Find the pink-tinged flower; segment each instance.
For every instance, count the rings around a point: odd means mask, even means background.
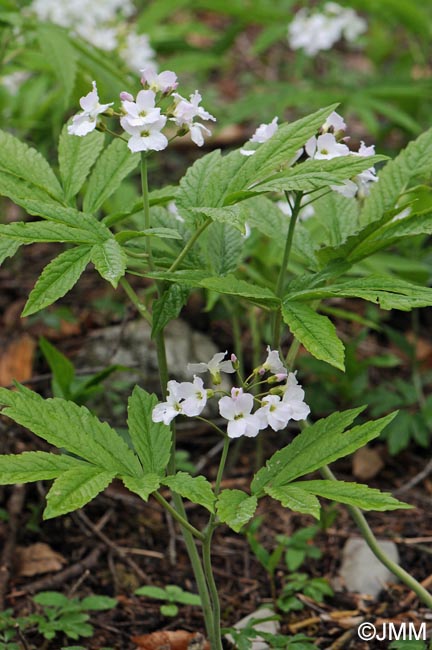
[[[95,80],[92,83],[93,89],[85,96],[80,99],[80,105],[83,111],[72,118],[72,124],[67,127],[68,132],[70,135],[85,136],[96,128],[98,115],[103,113],[114,103],[104,104],[100,104]]]
[[[262,401],[263,406],[256,412],[256,415],[263,419],[275,432],[285,428],[292,417],[292,409],[290,404],[284,401],[277,395],[269,395],[264,397]]]
[[[164,71],[158,74],[157,73],[154,67],[150,66],[141,70],[142,75],[141,82],[144,85],[148,85],[150,89],[156,92],[160,92],[167,94],[175,90],[178,87],[177,76],[173,71]]]
[[[167,117],[161,116],[155,121],[147,124],[132,126],[126,118],[121,118],[121,124],[124,130],[131,136],[128,142],[128,147],[132,152],[151,151],[160,151],[164,149],[168,146],[168,140],[165,135],[160,130],[165,126]]]
[[[350,151],[347,145],[338,142],[332,133],[325,133],[317,137],[313,135],[307,142],[305,148],[307,154],[310,158],[317,159],[330,159],[341,156],[349,155]]]
[[[276,132],[278,128],[278,117],[274,117],[271,123],[266,124],[264,123],[259,126],[251,137],[248,142],[261,144],[269,140]],[[240,153],[246,156],[250,156],[254,154],[256,150],[254,149],[240,149]]]
[[[203,373],[209,371],[211,375],[214,384],[221,384],[221,372],[228,373],[234,373],[235,371],[231,360],[223,360],[228,352],[220,353],[216,353],[208,363],[200,362],[202,363],[189,363],[187,367],[189,372],[196,373]]]
[[[286,384],[283,388],[284,394],[283,392],[282,402],[290,407],[291,413],[290,418],[297,421],[306,419],[310,412],[310,408],[304,401],[305,392],[299,384],[294,373],[289,373]]]
[[[176,416],[181,414],[191,417],[200,415],[206,404],[207,400],[207,393],[200,378],[194,377],[194,382],[184,382],[180,383],[174,380],[169,381],[167,385],[167,400],[156,405],[152,412],[152,418],[153,422],[162,422],[168,426]]]
[[[253,395],[249,393],[243,393],[243,388],[233,388],[231,391],[231,397],[227,396],[222,397],[219,402],[219,411],[222,417],[228,420],[227,431],[228,437],[233,438],[237,438],[243,435],[250,437],[255,437],[259,431],[267,426],[265,419],[259,415],[251,413],[254,401]]]
[[[207,121],[209,120],[216,121],[216,118],[204,109],[200,104],[202,98],[199,92],[195,90],[195,93],[191,94],[189,101],[177,93],[173,93],[174,101],[174,108],[172,112],[173,117],[170,119],[180,128],[186,129],[190,132],[192,141],[199,146],[203,146],[204,140],[203,132],[207,135],[211,135],[211,131],[199,122],[193,121],[197,118]]]
[[[133,127],[138,126],[142,126],[158,122],[161,118],[161,110],[155,106],[155,93],[151,90],[141,90],[137,95],[135,102],[127,98],[122,101],[122,109],[124,114],[120,121],[123,128],[127,130],[125,125]],[[121,93],[121,95],[129,95],[129,93]]]

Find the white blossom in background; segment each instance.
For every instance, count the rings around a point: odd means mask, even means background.
[[[185,223],[185,220],[180,213],[178,209],[177,205],[175,201],[170,201],[166,206],[168,211],[175,219],[177,221],[181,223]]]
[[[343,118],[335,111],[333,111],[326,120],[323,125],[321,130],[324,134],[331,130],[334,133],[345,132],[347,127],[347,126]]]
[[[152,418],[153,422],[162,422],[168,426],[175,417],[181,414],[191,417],[200,415],[206,405],[207,399],[207,393],[204,387],[202,379],[198,377],[194,377],[194,382],[178,382],[174,380],[169,381],[167,385],[167,400],[155,406],[152,412]]]
[[[162,92],[163,94],[172,92],[178,87],[177,75],[171,71],[164,71],[158,74],[154,66],[149,66],[139,71],[142,73],[141,82],[144,85],[148,85],[150,89],[155,92]]]
[[[85,136],[96,128],[97,124],[97,116],[105,112],[113,103],[103,104],[99,104],[99,98],[95,81],[92,82],[93,89],[85,96],[80,99],[80,105],[83,111],[73,117],[72,124],[68,126],[68,132],[70,135]]]
[[[18,70],[3,76],[2,75],[0,83],[8,91],[10,95],[16,95],[22,85],[26,81],[31,77],[30,72]]]
[[[367,22],[352,9],[341,6],[334,2],[329,2],[324,5],[322,12],[311,12],[304,8],[299,10],[288,27],[288,41],[291,49],[303,49],[308,56],[315,56],[319,51],[331,49],[335,43],[343,38],[350,43],[355,42],[361,34],[367,30]]]
[[[191,94],[189,100],[177,93],[173,93],[174,101],[174,108],[172,112],[173,117],[170,119],[181,129],[185,129],[190,132],[192,141],[199,146],[204,145],[204,134],[211,135],[211,131],[201,123],[193,121],[197,118],[206,121],[216,121],[216,118],[207,111],[200,105],[202,98],[197,90]]]
[[[263,123],[258,127],[248,142],[261,144],[269,140],[276,132],[278,128],[278,117],[274,117],[272,121],[267,124]],[[240,149],[240,153],[245,156],[250,156],[254,154],[256,150],[254,149],[244,149]]]
[[[281,359],[277,350],[273,350],[267,345],[267,351],[268,355],[264,363],[261,367],[259,372],[262,374],[265,372],[269,372],[276,376],[280,382],[287,377],[287,371]]]
[[[227,352],[222,352],[220,353],[216,353],[208,363],[200,362],[202,363],[189,363],[187,367],[188,371],[192,373],[199,373],[210,372],[214,384],[221,384],[221,372],[228,373],[234,373],[235,371],[231,360],[224,360]]]
[[[308,203],[308,204],[301,208],[298,217],[299,221],[306,221],[315,215],[315,210],[313,204],[307,202],[310,201],[309,196],[304,195],[301,201],[301,205],[304,203]],[[291,217],[292,213],[291,207],[286,200],[280,200],[276,202],[277,207],[286,215]],[[291,197],[293,201],[295,197]]]
[[[289,373],[286,383],[283,387],[283,394],[282,401],[290,407],[291,411],[290,418],[296,421],[305,420],[308,416],[310,412],[310,408],[304,401],[305,394],[303,389],[298,383],[297,379],[294,373]]]
[[[318,136],[312,136],[307,142],[305,146],[305,150],[308,156],[313,159],[330,159],[341,156],[348,155],[351,153],[348,146],[337,141],[333,133],[325,133]]]
[[[228,421],[227,430],[228,437],[233,438],[237,438],[244,435],[248,437],[255,437],[261,429],[266,428],[266,423],[265,418],[260,415],[251,413],[254,403],[253,395],[249,393],[244,393],[242,388],[233,388],[231,391],[231,397],[227,396],[222,397],[219,402],[219,409],[220,415]]]
[[[154,61],[155,53],[146,34],[141,34],[131,31],[127,33],[124,42],[120,44],[119,53],[122,58],[131,70],[138,72],[149,64],[155,65]]]

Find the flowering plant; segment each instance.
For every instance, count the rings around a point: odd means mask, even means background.
[[[115,288],[120,285],[152,330],[158,355],[162,400],[136,385],[128,403],[128,424],[131,446],[106,422],[101,421],[86,408],[60,398],[44,399],[20,384],[15,391],[0,389],[2,413],[58,448],[62,453],[32,452],[0,457],[0,484],[54,479],[44,516],[55,517],[84,506],[117,477],[130,490],[146,501],[151,495],[180,523],[201,599],[207,632],[213,649],[221,648],[219,599],[211,564],[211,544],[215,527],[225,524],[237,532],[253,517],[259,500],[269,496],[292,510],[319,518],[321,497],[347,504],[374,552],[430,606],[432,598],[426,590],[380,552],[360,510],[384,510],[409,507],[389,495],[363,485],[337,481],[326,465],[376,438],[394,415],[352,426],[363,407],[335,413],[310,425],[305,419],[312,413],[293,369],[300,344],[315,357],[344,370],[344,347],[331,320],[320,311],[327,297],[353,297],[380,304],[383,309],[408,309],[432,304],[432,290],[384,275],[359,275],[357,264],[402,237],[432,232],[432,215],[417,210],[413,200],[410,211],[400,215],[408,185],[431,172],[432,130],[423,134],[376,176],[374,165],[384,159],[367,146],[351,154],[344,136],[345,124],[333,105],[292,123],[262,125],[244,148],[222,156],[218,150],[204,156],[188,169],[178,186],[148,191],[147,156],[168,146],[171,138],[189,134],[198,146],[208,130],[201,121],[215,120],[202,106],[198,90],[188,100],[178,93],[175,73],[146,70],[142,74],[142,88],[136,95],[123,90],[117,112],[111,102],[100,104],[96,85],[80,102],[82,111],[63,129],[59,142],[59,176],[41,154],[6,132],[0,132],[0,192],[39,219],[0,226],[0,262],[13,255],[20,246],[35,242],[61,242],[68,246],[43,271],[30,294],[22,315],[31,315],[55,302],[73,287],[89,263]],[[218,353],[212,359],[190,364],[191,382],[171,380],[165,352],[164,329],[170,320],[177,317],[191,290],[208,290],[233,301],[257,306],[268,315],[271,333],[266,357],[246,376],[238,340],[236,354]],[[223,447],[215,481],[175,469],[175,420],[181,416],[205,419],[222,436]],[[280,432],[281,447],[255,475],[247,490],[222,489],[222,478],[232,438],[264,436],[267,428],[282,432],[291,421],[303,430],[288,445]],[[240,262],[247,226],[271,238],[279,269],[275,283],[252,283]],[[142,203],[122,212],[104,213],[106,201],[141,162]],[[331,212],[322,212],[324,225],[334,224],[330,236],[306,240],[298,217],[307,204],[317,205],[327,196],[333,196]],[[183,499],[191,500],[207,510],[208,520],[203,530],[194,526],[187,516]],[[140,298],[126,277],[131,274],[152,280],[156,298]],[[205,406],[216,399],[223,427],[206,418]],[[281,356],[282,331],[286,325],[292,340],[286,355]],[[119,118],[122,134],[108,128],[104,117]],[[289,207],[289,217],[280,210],[275,199],[284,194]],[[221,372],[233,379],[232,389],[221,388]],[[131,215],[142,214],[140,228],[130,229]],[[298,480],[320,469],[323,479]],[[338,193],[348,183],[354,183],[357,191]],[[161,494],[161,487],[171,489],[171,503]],[[104,141],[107,133],[117,136],[106,148]],[[292,255],[303,261],[293,266]],[[216,242],[218,254],[209,253]],[[195,542],[202,544],[202,558]]]

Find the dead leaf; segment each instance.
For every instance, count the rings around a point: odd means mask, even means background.
[[[154,632],[150,634],[132,637],[133,642],[138,644],[136,650],[210,650],[210,645],[204,638],[202,634],[198,633],[188,632],[184,630],[176,630],[174,631],[162,631]]]
[[[376,448],[363,447],[355,452],[353,458],[353,475],[360,480],[365,481],[375,477],[384,466],[384,462]]]
[[[51,572],[55,572],[61,570],[66,561],[64,557],[59,553],[55,551],[48,545],[44,543],[36,543],[27,547],[19,547],[16,549],[17,553],[18,573],[19,576],[31,576]]]
[[[15,380],[22,382],[31,379],[34,356],[36,345],[34,339],[27,334],[23,334],[18,338],[10,343],[0,355],[0,386],[9,386]]]

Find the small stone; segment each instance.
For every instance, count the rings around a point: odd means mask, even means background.
[[[342,563],[339,574],[343,581],[348,591],[352,591],[369,595],[376,598],[381,591],[386,588],[387,582],[396,582],[397,578],[379,561],[362,538],[349,538],[343,548],[342,557]],[[387,556],[393,561],[399,563],[399,555],[397,547],[392,541],[379,540],[378,545]]]
[[[263,607],[248,615],[236,623],[233,627],[238,630],[244,629],[252,619],[264,619],[275,616],[274,610],[268,607]],[[274,635],[278,634],[280,629],[280,625],[278,620],[268,620],[254,625],[254,630],[265,632]],[[266,650],[270,647],[268,643],[259,638],[253,641],[252,640],[251,650]],[[228,634],[224,637],[233,644],[234,642],[234,638]]]

